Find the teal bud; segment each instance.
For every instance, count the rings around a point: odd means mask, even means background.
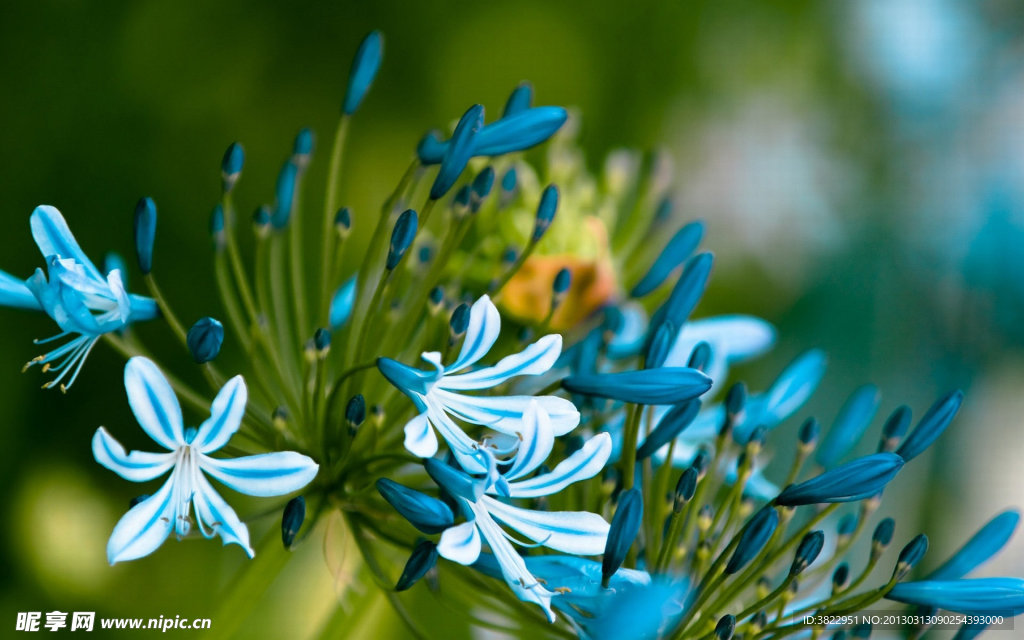
[[[883,427],[878,449],[880,451],[891,451],[895,450],[900,441],[906,433],[909,427],[912,417],[912,413],[909,407],[902,405],[892,412],[886,421]]]
[[[809,504],[847,502],[856,501],[876,495],[893,479],[905,463],[900,456],[892,453],[878,453],[859,458],[829,470],[814,478],[798,484],[791,485],[784,489],[775,500],[775,504],[782,506],[800,506]]]
[[[852,513],[846,513],[840,520],[837,527],[837,533],[841,540],[848,538],[853,534],[857,527],[858,521],[856,514]]]
[[[287,503],[283,512],[281,527],[282,542],[285,549],[290,548],[294,540],[304,521],[306,513],[306,504],[303,496],[297,496]]]
[[[223,156],[221,166],[222,190],[226,193],[230,192],[240,177],[244,164],[244,150],[241,144],[237,142],[233,142],[227,148]]]
[[[552,309],[556,309],[564,299],[571,285],[572,278],[571,271],[567,268],[563,267],[556,274],[552,284]]]
[[[949,425],[957,413],[963,401],[963,391],[956,390],[939,399],[929,409],[896,451],[904,460],[909,461],[918,456],[934,442]]]
[[[666,222],[669,218],[673,210],[673,203],[670,197],[664,197],[658,204],[655,210],[655,214],[652,222],[655,227]]]
[[[673,496],[673,509],[674,513],[681,513],[684,507],[694,496],[698,479],[698,470],[691,466],[684,470],[677,482]]]
[[[866,429],[876,412],[880,401],[880,393],[876,386],[868,384],[857,388],[844,403],[830,429],[817,450],[816,460],[822,467],[831,468],[850,452],[856,444],[863,436]]]
[[[801,450],[808,452],[814,448],[817,442],[820,431],[820,425],[814,417],[809,417],[801,426],[798,433],[798,438]]]
[[[515,167],[510,167],[503,175],[501,181],[501,188],[504,195],[511,196],[516,191],[517,185],[517,172]]]
[[[872,555],[880,555],[890,545],[894,535],[895,525],[894,519],[886,517],[877,524],[872,536]]]
[[[793,562],[790,567],[789,576],[794,577],[801,573],[816,560],[823,548],[824,542],[824,533],[820,530],[816,530],[808,533],[801,539],[796,551]]]
[[[393,271],[401,261],[415,237],[417,232],[418,218],[416,211],[408,209],[399,216],[392,233],[385,267],[389,271]]]
[[[288,225],[294,204],[298,168],[294,161],[290,160],[284,163],[279,172],[275,188],[276,200],[272,217],[272,223],[275,229],[282,229]]]
[[[461,219],[470,209],[471,204],[473,200],[473,194],[471,185],[465,184],[458,189],[452,201],[452,208],[453,214],[456,219]]]
[[[426,265],[430,262],[434,254],[434,247],[428,243],[420,246],[416,256],[421,266]]]
[[[751,619],[749,623],[748,623],[751,629],[751,633],[755,635],[765,628],[767,624],[767,614],[763,611],[758,611]]]
[[[339,238],[346,239],[351,230],[352,224],[352,214],[349,207],[343,207],[337,211],[334,220],[334,226]]]
[[[454,524],[454,516],[449,506],[439,499],[427,495],[386,478],[381,478],[376,481],[376,487],[384,499],[401,515],[420,531],[426,534],[435,534],[440,533]]]
[[[226,245],[225,222],[223,209],[220,205],[216,205],[212,210],[209,222],[209,230],[216,250],[222,250]]]
[[[631,297],[637,298],[645,296],[652,292],[660,286],[676,268],[683,264],[697,248],[703,236],[704,228],[702,222],[693,222],[681,228],[669,241],[645,275],[633,288],[630,293]]]
[[[743,441],[743,433],[737,433],[733,432],[733,428],[738,422],[742,416],[746,403],[748,394],[746,385],[742,382],[737,382],[730,387],[727,391],[725,401],[726,414],[720,432],[723,437],[728,436],[731,432],[738,444],[745,444]]]
[[[224,327],[217,319],[205,316],[192,325],[187,334],[187,345],[195,362],[201,364],[211,361],[219,354],[224,338]]]
[[[314,135],[311,129],[307,128],[302,128],[297,134],[294,140],[293,147],[293,155],[292,160],[300,170],[304,170],[308,166],[314,146]]]
[[[470,316],[470,308],[467,304],[463,303],[455,308],[451,315],[449,324],[450,332],[449,342],[453,344],[464,336],[468,327]]]
[[[407,590],[436,565],[438,557],[437,545],[427,539],[421,539],[417,543],[396,584],[395,590],[399,592]]]
[[[898,580],[906,576],[913,567],[917,565],[926,553],[928,546],[928,537],[924,534],[919,534],[914,538],[901,550],[893,576]]]
[[[444,301],[444,289],[439,285],[432,288],[428,295],[428,303],[432,312],[439,311]]]
[[[927,580],[952,580],[962,578],[975,568],[988,561],[1006,545],[1016,530],[1020,517],[1016,510],[1007,510],[996,516],[980,529],[948,560],[927,576]]]
[[[534,229],[530,240],[534,243],[539,242],[544,235],[551,224],[557,211],[559,196],[559,192],[557,186],[553,185],[548,185],[542,193],[539,205],[537,209]]]
[[[270,208],[264,205],[257,208],[253,214],[253,228],[258,238],[263,238],[267,236],[271,228],[272,218]]]
[[[707,472],[711,459],[711,454],[707,449],[701,448],[694,457],[690,464],[698,473],[698,481],[704,478]]]
[[[687,363],[687,367],[695,369],[706,373],[711,357],[711,346],[705,341],[701,341],[692,350]]]
[[[363,394],[357,394],[348,401],[345,411],[345,418],[350,434],[354,434],[364,421],[366,417],[366,404]]]
[[[152,258],[157,219],[156,205],[151,198],[145,197],[139,200],[135,208],[133,226],[136,254],[141,272],[146,275],[152,271]]]
[[[355,304],[357,281],[357,277],[353,275],[335,291],[330,303],[329,314],[329,323],[331,328],[336,330],[344,325],[351,316]]]
[[[689,259],[667,300],[653,315],[651,321],[651,326],[656,327],[668,319],[674,326],[681,327],[685,325],[690,315],[704,293],[711,270],[713,259],[711,254],[704,252]],[[648,335],[648,341],[654,336]]]
[[[510,95],[505,105],[502,116],[503,118],[527,111],[532,106],[533,92],[532,85],[528,82],[524,81],[517,86]]]
[[[332,338],[330,330],[319,328],[315,331],[313,339],[318,358],[322,359],[326,357],[329,352]]]
[[[766,505],[752,516],[740,534],[739,540],[724,570],[727,575],[734,574],[741,570],[760,553],[778,525],[779,519],[778,511],[770,505]]]
[[[572,393],[646,405],[674,405],[699,396],[711,388],[711,379],[699,371],[682,367],[659,367],[661,368],[610,373],[570,375],[562,380],[562,387]]]
[[[654,331],[653,335],[648,343],[643,366],[647,369],[657,368],[663,365],[678,335],[678,331],[671,321],[666,320],[660,323]]]
[[[700,400],[694,399],[673,406],[659,421],[655,427],[636,450],[636,460],[643,460],[649,457],[680,435],[693,421],[698,414],[701,406]]]
[[[516,261],[518,257],[518,252],[515,247],[507,247],[504,251],[502,257],[502,261],[503,265],[507,267],[513,265]]]
[[[423,462],[428,474],[439,486],[453,496],[463,498],[474,503],[483,494],[484,486],[483,482],[478,482],[465,473],[452,467],[440,460],[430,457]]]
[[[441,166],[430,191],[430,198],[437,201],[450,190],[464,170],[474,152],[474,139],[477,133],[483,125],[484,110],[481,104],[471,106],[460,119],[451,138],[448,143],[441,161]]]
[[[495,179],[495,172],[492,166],[486,166],[474,179],[471,186],[472,194],[472,200],[475,204],[475,208],[479,208],[479,203],[483,201],[491,192]]]
[[[833,594],[843,590],[848,585],[850,570],[848,563],[843,562],[837,566],[832,575],[832,589]]]
[[[375,30],[366,35],[356,52],[350,71],[347,89],[342,108],[344,115],[351,115],[357,110],[371,86],[379,70],[383,54],[383,39],[380,31]]]
[[[715,637],[718,640],[731,640],[735,631],[736,623],[736,617],[730,614],[726,614],[718,620],[714,632]]]
[[[620,493],[618,504],[610,526],[602,561],[602,587],[607,588],[611,578],[619,569],[635,539],[639,532],[643,519],[643,497],[639,489],[633,488]]]

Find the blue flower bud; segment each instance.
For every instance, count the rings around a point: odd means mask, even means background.
[[[678,330],[671,321],[665,320],[657,326],[647,346],[644,362],[644,368],[647,369],[657,368],[662,366],[678,336]]]
[[[350,70],[347,90],[343,105],[343,113],[350,116],[357,110],[373,82],[381,64],[383,52],[383,40],[380,32],[374,29],[362,41],[356,53]]]
[[[864,385],[855,390],[841,408],[831,428],[817,450],[816,459],[819,464],[826,468],[834,466],[849,452],[863,436],[866,429],[876,412],[880,401],[879,390],[873,385]]]
[[[790,567],[789,576],[794,577],[801,573],[816,560],[823,548],[824,542],[824,533],[820,530],[816,530],[808,533],[803,537],[797,548],[793,562]]]
[[[349,207],[343,207],[337,211],[334,220],[334,226],[336,231],[341,238],[347,237],[352,227],[352,214]]]
[[[1011,510],[1000,513],[984,526],[942,565],[927,576],[928,580],[951,580],[961,578],[974,569],[989,560],[1004,547],[1012,536],[1019,522],[1020,517],[1018,512]]]
[[[832,589],[833,595],[845,588],[849,581],[850,568],[848,563],[844,562],[837,566],[832,575]]]
[[[504,118],[526,111],[531,107],[533,95],[533,89],[530,83],[524,81],[517,86],[510,95],[505,105],[502,118]]]
[[[714,635],[717,640],[731,640],[735,631],[736,621],[735,615],[727,614],[719,619],[714,630]]]
[[[817,441],[820,430],[820,425],[815,418],[810,417],[802,424],[799,430],[798,437],[800,444],[804,447],[809,449],[813,447]]]
[[[693,310],[703,295],[711,269],[713,260],[711,253],[701,253],[689,260],[666,302],[652,315],[651,326],[656,327],[666,320],[671,321],[675,326],[680,327],[684,326]]]
[[[858,521],[856,514],[852,513],[848,513],[841,518],[837,527],[837,533],[840,539],[847,538],[853,534],[857,527]]]
[[[1024,612],[1024,579],[1007,577],[948,580],[927,580],[897,584],[885,595],[886,599],[907,604],[937,608],[967,615],[991,615],[1014,616]]]
[[[571,271],[567,268],[563,268],[559,270],[554,279],[552,287],[553,293],[558,296],[564,295],[569,289],[571,285]]]
[[[312,130],[307,127],[303,127],[296,135],[293,145],[293,159],[300,168],[305,168],[313,151],[315,139]]]
[[[392,359],[380,356],[377,360],[377,367],[388,381],[407,394],[412,393],[426,394],[429,386],[441,376],[436,370],[426,371],[414,368]]]
[[[216,205],[211,212],[209,223],[209,231],[214,243],[214,247],[218,250],[225,248],[226,239],[224,213],[221,205]]]
[[[557,211],[559,196],[558,188],[554,185],[549,185],[543,190],[537,210],[534,229],[531,238],[531,242],[535,243],[540,241],[550,226]]]
[[[329,351],[331,343],[331,333],[329,330],[322,328],[318,328],[315,332],[313,338],[318,357],[322,358],[326,356]]]
[[[426,165],[439,163],[447,147],[447,143],[443,142],[440,137],[440,133],[436,130],[430,130],[421,139],[417,145],[416,153],[422,165]]]
[[[258,237],[265,237],[269,230],[272,221],[270,209],[264,205],[257,208],[253,214],[253,227]]]
[[[636,455],[637,460],[642,460],[652,455],[669,442],[674,439],[688,426],[692,423],[700,410],[701,404],[700,400],[694,399],[675,405],[665,414],[639,447],[637,448]]]
[[[355,301],[357,280],[356,276],[352,276],[336,290],[330,302],[329,315],[329,324],[332,329],[337,329],[344,325],[351,316]]]
[[[357,394],[348,401],[345,411],[345,419],[350,432],[353,433],[365,421],[366,415],[366,404],[363,394]]]
[[[428,474],[439,486],[453,496],[462,498],[474,502],[483,495],[484,483],[476,481],[468,475],[435,458],[425,459],[424,464]]]
[[[438,499],[405,486],[386,478],[381,478],[376,481],[376,487],[384,499],[401,515],[420,531],[427,534],[437,534],[454,524],[454,516],[448,505]]]
[[[503,174],[501,181],[501,188],[504,193],[509,194],[513,193],[516,189],[517,185],[517,172],[515,167],[511,167]]]
[[[398,266],[415,237],[417,232],[418,218],[416,211],[408,209],[399,216],[392,233],[386,261],[386,269],[391,272]]]
[[[759,554],[776,529],[779,519],[778,511],[770,505],[766,505],[752,516],[742,531],[736,547],[726,566],[725,571],[727,575],[734,574],[741,570],[753,559]]]
[[[711,379],[701,372],[691,369],[679,367],[663,367],[661,368],[601,374],[581,374],[569,376],[562,380],[562,386],[572,393],[648,405],[664,405],[677,404],[699,396],[711,388]]]
[[[150,273],[152,268],[152,256],[155,237],[157,218],[156,205],[150,197],[140,198],[135,208],[134,221],[134,234],[136,253],[141,272],[145,275]]]
[[[681,475],[677,482],[673,496],[673,509],[674,513],[681,513],[686,503],[693,498],[698,480],[699,476],[699,470],[693,466],[689,466]]]
[[[211,361],[219,354],[224,338],[224,329],[222,324],[214,318],[204,317],[197,321],[189,330],[187,334],[187,343],[192,356],[196,363],[202,364]]]
[[[923,534],[919,534],[908,543],[901,551],[898,557],[897,565],[894,571],[894,576],[898,579],[902,579],[913,567],[917,565],[926,553],[928,546],[928,540],[927,536]]]
[[[122,256],[116,252],[111,251],[105,254],[104,258],[103,271],[104,275],[109,275],[112,271],[116,270],[120,273],[123,284],[127,289],[128,283],[128,276],[126,264]]]
[[[483,128],[477,137],[473,154],[479,156],[497,156],[529,149],[546,141],[562,127],[568,118],[568,113],[564,108],[555,106],[543,106],[531,108],[503,118]]]
[[[903,405],[894,410],[886,421],[882,430],[882,435],[879,444],[879,451],[893,451],[906,433],[909,427],[912,417],[912,413],[909,407]]]
[[[607,588],[610,579],[618,571],[638,533],[643,520],[643,501],[642,494],[639,489],[633,488],[621,493],[616,510],[611,523],[602,560],[602,586]]]
[[[702,222],[691,222],[683,227],[672,237],[644,276],[632,289],[630,296],[636,298],[646,296],[660,286],[670,274],[688,258],[698,246],[703,236],[704,228]]]
[[[873,496],[881,491],[895,476],[905,463],[900,456],[890,453],[877,453],[858,458],[850,462],[838,466],[802,483],[791,485],[782,491],[774,502],[781,506],[798,506],[821,503],[851,502]]]
[[[495,177],[495,173],[492,166],[487,166],[475,177],[472,183],[472,194],[476,199],[481,201],[487,197],[493,187]]]
[[[297,496],[289,501],[286,505],[283,513],[281,525],[281,532],[283,545],[286,549],[290,548],[294,540],[304,521],[306,513],[306,504],[303,496]]]
[[[652,221],[652,225],[655,226],[659,225],[667,221],[671,215],[673,208],[673,203],[670,197],[664,197],[659,203],[657,207]]]
[[[441,166],[430,191],[430,199],[437,200],[444,196],[451,188],[462,173],[473,154],[475,138],[483,124],[484,110],[482,105],[476,104],[467,110],[458,123],[441,161]]]
[[[233,142],[226,150],[222,159],[221,171],[222,183],[222,188],[224,192],[230,192],[233,188],[239,178],[244,165],[244,150],[241,144],[237,142]]]
[[[465,333],[468,327],[470,316],[470,309],[469,305],[462,303],[455,308],[452,313],[449,324],[451,335],[453,341],[462,337]]]
[[[692,350],[686,366],[691,368],[706,372],[708,366],[710,362],[711,354],[711,348],[709,343],[705,341],[701,341]]]
[[[289,160],[282,167],[278,175],[275,191],[276,200],[272,217],[272,224],[277,229],[282,229],[288,225],[294,204],[295,193],[298,168],[295,163]]]
[[[437,546],[431,541],[423,539],[417,543],[396,584],[395,590],[400,592],[408,589],[425,575],[431,569],[435,566],[438,558]]]
[[[444,289],[440,286],[436,286],[429,291],[428,299],[430,304],[435,307],[440,307],[444,300]]]
[[[939,399],[926,413],[896,451],[904,460],[909,461],[918,456],[934,442],[949,425],[961,406],[963,399],[963,391],[956,390]]]
[[[471,185],[465,184],[459,188],[452,201],[452,209],[455,219],[461,219],[467,213],[474,198]]]
[[[887,548],[891,543],[894,534],[895,526],[895,521],[891,518],[885,518],[878,523],[872,535],[872,545],[873,549],[877,548],[879,552]]]

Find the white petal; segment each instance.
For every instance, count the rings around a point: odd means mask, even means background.
[[[481,551],[481,540],[475,522],[469,521],[447,529],[442,534],[438,546],[438,553],[443,557],[463,565],[469,565],[476,561]]]
[[[610,526],[601,516],[588,512],[552,512],[528,510],[505,504],[485,495],[479,503],[495,518],[534,541],[555,550],[578,555],[596,555],[603,554]]]
[[[229,459],[214,459],[199,453],[199,466],[212,477],[234,490],[248,495],[264,497],[284,495],[301,489],[314,479],[318,471],[318,465],[309,457],[295,452],[288,451],[262,454]]]
[[[200,529],[208,527],[221,536],[224,546],[233,543],[241,545],[251,559],[255,555],[250,545],[247,527],[239,518],[235,512],[212,487],[201,474],[197,473],[195,492],[193,496],[193,502]]]
[[[462,468],[467,472],[473,474],[486,472],[488,468],[487,462],[475,441],[468,436],[447,414],[443,407],[428,397],[427,414],[430,422],[438,431],[446,442]]]
[[[760,355],[769,349],[775,342],[776,332],[772,325],[757,317],[745,315],[722,315],[689,322],[683,328],[666,361],[666,367],[671,359],[672,366],[684,366],[693,348],[700,342],[706,342],[723,358],[730,362],[745,360]]]
[[[556,436],[564,435],[579,425],[580,415],[574,404],[569,400],[554,396],[473,396],[460,394],[435,388],[430,395],[457,417],[471,423],[485,426],[507,434],[513,435],[523,430],[522,423],[523,416],[530,403],[535,401],[550,416],[552,428]]]
[[[115,526],[107,545],[108,562],[112,565],[118,562],[136,559],[148,555],[158,548],[170,534],[173,528],[175,506],[172,500],[176,474],[172,474],[157,492],[128,511]]]
[[[40,205],[34,210],[30,217],[30,225],[33,237],[43,256],[47,257],[56,255],[64,259],[72,259],[81,264],[84,268],[88,276],[99,282],[105,282],[104,278],[81,249],[74,237],[60,212],[54,207],[47,205]]]
[[[553,448],[554,440],[554,435],[548,414],[535,402],[531,402],[524,416],[521,440],[513,465],[505,475],[506,480],[513,480],[526,475],[533,471],[545,461]]]
[[[507,356],[494,365],[464,374],[444,376],[437,384],[442,388],[456,390],[483,389],[493,387],[515,376],[542,374],[551,368],[561,353],[562,339],[560,335],[553,334],[545,336],[518,353]]]
[[[92,440],[92,448],[94,457],[99,464],[113,471],[127,480],[135,482],[143,482],[155,479],[172,468],[175,461],[175,453],[171,452],[163,453],[153,453],[137,451],[126,453],[124,447],[101,426],[96,432]]]
[[[429,421],[427,413],[421,413],[410,420],[404,427],[405,438],[404,445],[407,450],[414,455],[423,458],[430,458],[436,454],[438,447],[437,438]]]
[[[600,433],[585,442],[583,446],[561,462],[550,472],[527,480],[510,483],[510,496],[517,498],[526,498],[550,495],[575,482],[593,477],[603,469],[612,452],[612,442],[609,433]]]
[[[169,383],[154,363],[149,359],[137,356],[130,359],[125,367],[124,380],[129,403],[140,425],[154,441],[168,449],[173,450],[184,444],[183,423],[181,409],[175,394]]]
[[[469,321],[461,350],[458,359],[447,369],[447,373],[453,373],[475,363],[487,353],[497,339],[500,332],[500,314],[488,296],[484,295],[475,302],[471,308]]]
[[[221,389],[211,405],[211,416],[201,424],[197,434],[193,440],[192,444],[203,453],[208,453],[218,450],[227,443],[240,426],[245,410],[247,399],[247,389],[243,378],[239,375],[229,380]]]

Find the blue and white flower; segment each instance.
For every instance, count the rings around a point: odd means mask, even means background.
[[[573,483],[593,477],[605,466],[612,449],[609,434],[598,434],[549,472],[529,477],[548,457],[554,443],[553,425],[545,410],[537,402],[529,404],[522,423],[521,442],[508,469],[495,481],[471,478],[436,459],[427,460],[427,473],[455,499],[467,521],[448,528],[442,533],[438,548],[440,556],[468,566],[479,559],[483,542],[489,546],[507,584],[520,599],[541,605],[552,622],[555,618],[550,601],[558,594],[548,589],[531,574],[523,558],[513,547],[511,541],[526,546],[544,546],[561,552],[579,555],[598,555],[604,551],[610,525],[599,515],[587,512],[559,512],[537,511],[514,506],[498,498],[534,498],[553,494]],[[499,522],[531,540],[532,544],[518,541],[501,528]]]
[[[103,275],[80,248],[59,211],[52,206],[42,205],[35,209],[30,218],[32,234],[46,261],[47,273],[38,268],[26,281],[0,270],[0,305],[45,311],[63,331],[49,339],[35,341],[42,344],[74,336],[48,353],[34,358],[25,366],[41,365],[44,371],[52,371],[58,375],[44,387],[60,386],[63,391],[73,384],[93,346],[102,334],[123,329],[130,323],[155,318],[159,313],[154,299],[127,293],[120,270],[114,269]]]
[[[460,354],[454,363],[445,367],[438,352],[424,352],[421,357],[434,367],[433,371],[418,370],[388,358],[378,358],[378,368],[388,380],[412,399],[420,413],[405,425],[405,446],[411,453],[424,458],[432,457],[438,450],[437,431],[447,443],[461,466],[469,473],[483,473],[487,468],[487,459],[479,445],[456,424],[453,418],[472,424],[481,425],[508,435],[516,435],[523,431],[524,416],[530,404],[536,402],[549,418],[555,436],[563,435],[579,425],[579,412],[571,401],[555,396],[535,396],[523,395],[499,396],[470,395],[463,392],[493,388],[516,376],[543,374],[553,366],[561,351],[562,338],[556,334],[544,336],[519,353],[507,356],[494,365],[462,373],[483,358],[490,350],[499,336],[501,321],[498,311],[486,294],[473,304]]]
[[[126,365],[124,377],[129,403],[140,425],[153,440],[167,451],[160,453],[128,451],[102,427],[97,430],[91,443],[96,461],[131,482],[150,481],[170,471],[170,475],[161,488],[129,510],[116,525],[107,545],[108,561],[112,564],[148,555],[161,545],[173,531],[179,539],[189,534],[193,524],[206,539],[220,534],[225,544],[234,543],[242,546],[250,557],[254,556],[246,526],[206,479],[204,472],[235,491],[261,497],[278,496],[296,491],[307,485],[318,473],[318,465],[308,457],[295,452],[276,452],[230,459],[214,458],[209,455],[225,446],[240,426],[247,400],[247,389],[241,376],[234,377],[224,385],[212,403],[210,417],[197,428],[185,428],[177,397],[167,380],[153,362],[143,357],[133,357]],[[195,519],[189,514],[194,507]]]

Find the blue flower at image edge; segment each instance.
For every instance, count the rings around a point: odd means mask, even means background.
[[[167,380],[153,362],[143,357],[133,357],[126,365],[124,377],[129,403],[140,425],[155,442],[169,451],[163,453],[129,452],[102,427],[97,430],[92,441],[93,454],[98,463],[133,482],[147,482],[170,471],[170,476],[156,493],[144,499],[129,510],[116,525],[107,546],[108,561],[112,564],[145,556],[157,549],[173,531],[180,539],[191,532],[193,524],[205,538],[220,535],[225,544],[236,543],[243,547],[251,558],[253,554],[246,526],[206,479],[204,472],[235,491],[259,497],[279,496],[299,490],[313,480],[319,467],[310,457],[294,452],[275,452],[230,459],[214,458],[209,455],[225,446],[241,424],[247,400],[247,389],[241,376],[234,377],[224,385],[212,403],[210,417],[197,428],[185,428],[177,397]],[[189,516],[193,507],[195,521]]]
[[[47,343],[71,336],[75,336],[49,352],[30,361],[27,366],[41,365],[44,371],[51,371],[58,375],[46,387],[60,386],[63,390],[73,384],[93,346],[102,334],[123,329],[132,322],[154,319],[158,314],[156,302],[150,298],[127,293],[120,269],[112,269],[104,276],[82,251],[59,211],[55,207],[43,205],[36,208],[29,218],[32,234],[46,262],[48,273],[39,268],[25,281],[0,270],[0,305],[45,311],[58,325],[63,332],[44,340],[38,340],[37,344]],[[67,383],[61,383],[68,376]]]

